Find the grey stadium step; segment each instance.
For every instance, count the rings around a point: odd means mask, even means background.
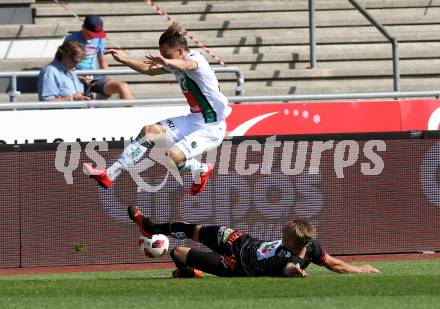
[[[233,65],[243,63],[285,62],[308,62],[310,57],[308,46],[294,46],[282,45],[284,46],[234,47],[216,47],[211,50],[228,64]],[[392,59],[391,46],[389,43],[380,43],[376,44],[361,44],[317,45],[317,56],[318,62],[332,61],[337,60],[343,61],[348,60]],[[435,58],[439,58],[440,42],[411,42],[399,44],[400,54],[400,59]],[[158,53],[157,49],[138,49],[125,51],[131,58],[142,60],[145,55]],[[202,50],[196,48],[194,49],[205,54],[205,57],[212,63],[216,62]],[[116,65],[117,63],[109,56],[109,62]]]
[[[1,5],[8,5],[8,6],[12,4],[16,5],[21,4],[25,5],[26,4],[33,4],[37,1],[33,0],[2,0]]]
[[[263,1],[157,1],[159,5],[181,23],[198,39],[228,64],[240,67],[245,75],[247,95],[300,94],[353,92],[391,91],[393,86],[392,75],[391,46],[381,34],[346,0],[317,0],[317,47],[318,69],[308,70],[309,62],[308,0]],[[440,72],[440,58],[438,52],[440,45],[440,1],[418,0],[362,0],[361,2],[373,16],[386,25],[387,30],[399,40],[403,91],[437,89],[440,85],[437,80]],[[68,1],[68,6],[81,16],[95,13],[103,17],[108,35],[108,46],[123,47],[131,57],[141,59],[147,53],[156,53],[158,38],[169,23],[141,1],[103,1],[99,2],[79,1]],[[128,81],[136,97],[159,97],[180,95],[173,76],[147,77],[149,76],[130,76],[112,77]],[[34,6],[36,27],[42,27],[40,33],[49,33],[43,27],[61,25],[71,32],[80,29],[81,22],[52,1],[36,1]],[[2,70],[12,68],[19,70],[44,66],[52,59],[22,59],[2,61]],[[218,73],[222,87],[227,95],[234,95],[235,79],[233,74]],[[18,33],[16,29],[5,34],[12,37]],[[112,67],[119,68],[123,67],[111,60]],[[196,48],[196,44],[190,42],[192,48]],[[20,100],[31,94],[24,94]],[[27,39],[23,34],[19,39]],[[213,60],[207,57],[214,64]]]
[[[186,29],[191,30],[220,29],[227,31],[230,29],[251,28],[303,28],[308,27],[308,12],[300,12],[285,11],[279,12],[231,13],[227,15],[223,13],[211,13],[206,15],[206,17],[192,14],[178,15],[174,17],[176,21],[182,24]],[[407,8],[382,10],[369,10],[370,14],[374,16],[379,22],[385,25],[392,25],[433,24],[437,23],[440,16],[440,7],[435,7],[428,10],[429,14],[424,15],[424,10],[417,8]],[[111,31],[123,31],[126,29],[132,31],[144,31],[163,30],[169,24],[161,15],[110,15],[106,16],[100,13],[104,21],[106,30]],[[351,11],[318,11],[316,14],[316,27],[367,26],[371,24],[357,11]],[[48,17],[39,17],[34,20],[38,24],[59,24],[64,23],[68,25],[70,30],[74,30],[78,28],[79,21],[74,16],[52,16]],[[406,15],[406,19],[401,17]]]
[[[366,61],[362,62],[356,61],[332,62],[328,62],[316,69],[307,69],[305,64],[303,63],[295,68],[290,67],[288,63],[264,63],[255,65],[251,64],[246,65],[242,64],[238,66],[244,75],[246,81],[252,80],[271,79],[290,79],[294,80],[307,78],[311,79],[334,78],[369,76],[392,76],[392,62],[388,60],[379,60],[375,61]],[[414,60],[402,60],[400,64],[401,75],[415,76],[418,75],[422,76],[437,75],[440,64],[440,59],[418,59]],[[157,80],[158,78],[164,81],[173,81],[173,76],[169,74],[158,77],[154,76],[137,75],[117,76],[113,77],[132,82],[147,82]],[[234,74],[228,73],[216,73],[217,77],[221,80],[235,80]]]
[[[393,82],[392,78],[376,78],[372,79],[360,78],[358,79],[341,79],[319,80],[307,80],[287,81],[283,80],[267,81],[253,81],[245,83],[245,96],[264,95],[310,94],[348,93],[359,92],[378,92],[393,91]],[[142,84],[130,84],[130,88],[137,97],[142,98],[147,98],[151,96],[166,97],[180,96],[177,84],[171,84],[163,86],[155,84],[148,85]],[[432,91],[440,88],[440,79],[433,77],[431,78],[402,78],[401,83],[401,91]],[[235,84],[230,82],[224,82],[220,84],[223,91],[227,96],[234,96]]]
[[[298,63],[295,68],[286,63],[242,64],[238,66],[244,74],[245,78],[246,84],[254,80],[290,80],[293,82],[306,79],[317,79],[321,80],[327,78],[359,78],[363,77],[384,76],[391,77],[393,73],[392,61],[388,60],[378,60],[374,61],[328,61],[324,63],[317,69],[307,69],[307,63]],[[437,76],[440,63],[440,59],[414,59],[410,60],[402,60],[400,66],[402,77],[407,76]],[[158,76],[149,76],[138,74],[140,75],[128,75],[114,76],[111,78],[122,80],[131,83],[155,83],[159,82],[174,83],[174,76],[170,74],[166,74]],[[235,75],[230,73],[218,73],[216,74],[220,81],[229,81],[235,84],[236,80]],[[20,64],[20,60],[14,63]]]
[[[229,65],[239,65],[245,63],[251,63],[256,69],[260,63],[268,63],[279,62],[288,63],[290,68],[300,62],[309,63],[309,50],[308,46],[263,46],[261,47],[219,47],[212,49],[216,54]],[[326,45],[318,45],[317,52],[318,65],[325,68],[327,61],[371,60],[376,59],[388,60],[392,59],[390,43],[381,43],[379,44]],[[401,59],[424,59],[439,58],[440,42],[421,42],[419,43],[403,43],[399,45]],[[13,71],[32,68],[42,68],[52,60],[49,58],[40,58],[38,59],[10,59],[2,60],[2,70]],[[131,58],[141,60],[147,54],[158,52],[154,49],[139,49],[126,51]],[[109,63],[115,67],[122,68],[122,66],[116,62],[110,57],[108,57]],[[216,63],[212,58],[205,54],[205,56],[214,66]],[[197,49],[195,49],[203,53],[205,52]]]
[[[282,1],[258,1],[250,0],[248,1],[159,1],[156,3],[165,11],[171,14],[177,14],[200,13],[204,14],[261,11],[308,11],[308,0]],[[124,1],[124,4],[119,1],[107,1],[106,5],[97,7],[94,3],[84,3],[84,1],[76,3],[70,0],[68,6],[78,14],[95,14],[110,15],[119,13],[126,14],[156,14],[149,6],[142,2],[138,1]],[[359,2],[367,9],[384,8],[405,8],[409,7],[418,8],[426,8],[429,3],[425,0],[364,0]],[[69,12],[65,10],[61,7],[52,3],[37,1],[37,4],[33,6],[38,9],[37,16],[68,16]],[[316,1],[316,6],[317,10],[335,10],[339,9],[354,10],[353,6],[347,1],[343,0],[329,1],[322,1]],[[440,6],[439,2],[433,1],[429,8]]]
[[[218,35],[226,31],[241,29],[262,29],[267,28],[271,29],[286,28],[308,28],[308,13],[297,13],[295,17],[292,12],[283,12],[283,16],[278,13],[265,13],[266,18],[262,20],[258,18],[260,13],[230,15],[226,16],[222,14],[212,15],[209,18],[200,20],[200,17],[192,15],[177,16],[176,20],[182,24],[188,31],[201,30],[217,30]],[[125,32],[129,31],[146,32],[162,31],[168,27],[169,22],[159,16],[119,16],[103,16],[105,27],[107,32]],[[393,25],[436,24],[440,16],[440,8],[431,8],[428,15],[424,15],[421,9],[399,9],[373,12],[373,16],[386,26]],[[326,12],[317,13],[316,24],[317,28],[326,27],[370,26],[370,23],[356,11],[351,12],[337,11],[330,15]],[[68,26],[69,31],[76,31],[80,29],[81,23],[75,18],[70,16],[58,18],[38,18],[35,20],[37,24],[52,24],[50,25],[62,24]],[[407,16],[407,18],[402,18],[402,16]]]
[[[20,39],[39,38],[50,37],[48,38],[63,37],[68,34],[68,28],[64,25],[57,24],[55,25],[42,25],[26,24],[24,25],[0,25],[0,39]]]
[[[350,93],[385,92],[393,91],[393,82],[391,78],[384,78],[364,79],[360,78],[358,79],[316,80],[280,81],[263,81],[246,83],[246,96],[284,95],[325,94]],[[168,98],[183,97],[179,91],[176,83],[166,85],[154,84],[145,85],[139,84],[130,84],[130,88],[137,99],[146,98]],[[432,91],[440,88],[440,80],[434,76],[433,78],[402,78],[401,83],[401,91]],[[36,93],[25,93],[16,98],[18,102],[30,102],[39,100]],[[227,96],[234,96],[234,83],[221,83],[223,91]],[[0,95],[0,102],[9,102],[9,97],[4,93]],[[112,97],[116,99],[117,95]]]
[[[309,33],[307,29],[280,29],[276,30],[270,29],[263,29],[261,30],[232,30],[224,34],[223,37],[216,37],[216,31],[192,32],[193,35],[207,47],[218,47],[233,46],[237,47],[246,46],[294,45],[308,45],[308,35]],[[366,43],[380,43],[388,41],[376,30],[370,27],[355,28],[347,27],[339,28],[322,28],[317,30],[317,44],[343,44]],[[388,27],[389,32],[393,35],[401,42],[434,42],[440,40],[440,25],[418,25],[416,26],[396,26]],[[160,33],[111,33],[108,37],[108,46],[132,49],[146,48],[147,49],[156,49]],[[193,42],[189,41],[190,48],[196,46]]]

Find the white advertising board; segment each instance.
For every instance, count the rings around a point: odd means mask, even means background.
[[[99,141],[105,140],[110,141],[113,139],[118,140],[122,138],[127,139],[137,136],[143,126],[155,123],[161,120],[189,113],[189,108],[186,104],[180,106],[108,108],[82,109],[45,110],[0,111],[0,143],[6,144],[23,143],[33,143],[37,141],[50,143],[61,139],[67,142],[73,142],[79,139],[82,141],[89,141],[95,139]]]

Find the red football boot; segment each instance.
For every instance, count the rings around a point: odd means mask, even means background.
[[[127,210],[129,216],[131,220],[137,224],[142,235],[146,237],[151,238],[152,234],[145,229],[145,225],[151,223],[149,219],[144,217],[140,209],[134,206],[129,206]]]
[[[105,188],[109,188],[113,185],[112,184],[113,181],[109,178],[105,169],[101,169],[92,167],[89,163],[84,163],[83,166],[83,172],[91,178],[95,179],[101,187]]]
[[[172,273],[172,277],[175,278],[200,278],[202,277],[204,273],[202,271],[195,269],[194,268],[193,273],[189,274],[185,274],[180,271],[179,269],[175,269]]]
[[[213,171],[213,167],[212,165],[208,163],[208,171],[200,175],[200,182],[199,184],[194,182],[193,183],[190,189],[190,193],[193,197],[194,196],[202,192],[206,186],[208,179],[211,175]]]

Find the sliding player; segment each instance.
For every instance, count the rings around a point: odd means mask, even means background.
[[[376,268],[366,265],[355,266],[331,256],[322,248],[320,242],[315,239],[315,228],[308,220],[296,219],[286,224],[282,230],[282,239],[269,242],[260,241],[247,234],[223,226],[192,224],[184,222],[176,222],[160,224],[153,224],[148,218],[144,217],[137,207],[131,206],[127,209],[129,216],[138,226],[143,235],[162,234],[180,239],[188,238],[206,245],[212,251],[208,252],[179,246],[170,251],[170,255],[177,268],[173,273],[173,277],[200,277],[203,271],[214,275],[227,277],[236,276],[268,276],[305,277],[310,276],[305,270],[310,263],[317,264],[337,273],[371,273],[380,272]]]

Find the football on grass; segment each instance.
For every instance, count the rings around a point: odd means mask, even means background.
[[[146,237],[141,234],[139,241],[139,248],[140,252],[151,258],[157,258],[162,256],[168,251],[169,245],[169,241],[168,237],[162,234],[156,234],[151,236],[151,238]]]

